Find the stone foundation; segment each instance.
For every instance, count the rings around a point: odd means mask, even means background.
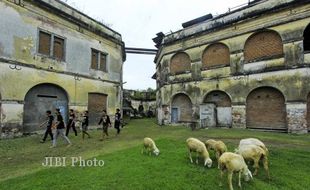
[[[294,102],[290,102],[286,104],[287,120],[288,133],[303,134],[308,133],[306,115],[307,117],[307,105],[306,103]]]
[[[232,127],[235,128],[246,128],[246,106],[244,105],[232,105]]]

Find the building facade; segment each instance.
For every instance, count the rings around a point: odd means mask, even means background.
[[[240,8],[201,22],[187,25],[181,30],[167,35],[160,33],[153,39],[159,49],[155,59],[156,67],[158,123],[184,123],[199,121],[201,126],[215,127],[220,126],[283,131],[294,133],[307,133],[310,128],[310,14],[310,0],[256,0]]]
[[[69,108],[81,112],[85,110],[89,110],[90,124],[96,123],[103,109],[107,109],[108,113],[113,114],[116,108],[122,108],[122,70],[125,59],[124,43],[120,34],[75,9],[60,1],[38,0],[34,1],[28,0],[2,0],[0,4],[0,83],[1,117],[1,134],[2,138],[19,136],[25,133],[31,133],[40,129],[38,125],[45,120],[45,110],[54,110],[59,107],[66,121]]]

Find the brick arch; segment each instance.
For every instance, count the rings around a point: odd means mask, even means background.
[[[229,49],[225,44],[221,43],[215,43],[210,45],[203,51],[202,60],[202,67],[203,69],[207,69],[224,66],[228,66],[230,63],[230,53]]]
[[[226,92],[218,90],[216,90],[208,93],[205,97],[203,101],[205,103],[213,103],[217,105],[215,106],[222,107],[231,107],[231,99],[229,95]]]
[[[263,32],[259,32],[255,33],[249,37],[245,43],[244,52],[244,58],[245,62],[250,62],[274,56],[282,56],[283,54],[283,45],[281,37],[277,32],[273,31],[261,31]]]
[[[308,24],[308,25],[305,29],[303,35],[303,39],[304,37],[303,43],[304,51],[306,52],[310,52],[310,24]]]
[[[192,102],[189,96],[183,93],[177,93],[179,94],[175,94],[172,98],[171,105],[171,119],[173,123],[182,122],[187,122],[191,121],[192,117]],[[176,119],[174,114],[177,114],[177,118]],[[174,112],[176,111],[177,113]]]
[[[308,131],[310,131],[310,92],[307,97],[307,117],[306,115],[307,119],[307,123]]]
[[[174,75],[177,74],[185,73],[186,71],[190,71],[191,69],[191,62],[190,57],[187,53],[183,52],[179,52],[172,56],[171,60],[170,61],[170,73]]]
[[[250,128],[275,129],[276,130],[287,130],[286,123],[286,115],[285,98],[281,91],[275,88],[271,87],[259,87],[250,92],[246,100],[246,119],[247,127]]]

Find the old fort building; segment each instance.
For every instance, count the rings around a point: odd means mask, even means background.
[[[183,29],[169,34],[158,33],[157,37],[153,39],[159,49],[155,59],[156,67],[157,97],[158,123],[187,123],[199,120],[200,126],[217,127],[249,128],[282,131],[293,133],[308,133],[310,126],[310,0],[255,0],[246,5],[217,16],[207,15],[183,24]]]
[[[107,109],[108,113],[113,114],[116,108],[121,108],[122,90],[122,70],[125,59],[124,45],[121,35],[103,24],[91,18],[77,10],[58,0],[0,0],[0,73],[1,137],[8,137],[19,136],[25,133],[30,133],[39,130],[39,126],[46,118],[45,111],[50,109],[54,113],[55,108],[59,108],[66,121],[69,108],[81,112],[85,110],[89,110],[90,124],[98,122],[98,117],[103,109]]]

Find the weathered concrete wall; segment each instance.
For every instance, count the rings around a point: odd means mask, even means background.
[[[171,105],[173,95],[180,93],[186,93],[192,101],[194,106],[198,106],[203,103],[203,98],[210,92],[216,90],[224,91],[231,97],[232,107],[232,126],[246,128],[246,100],[251,91],[260,87],[272,87],[280,91],[284,95],[285,102],[305,102],[310,91],[310,85],[309,69],[310,58],[309,53],[303,51],[303,32],[310,22],[310,4],[292,0],[284,1],[269,0],[260,2],[235,12],[195,25],[165,36],[155,59],[157,67],[158,101],[157,105],[159,109],[164,105]],[[209,46],[217,43],[222,43],[228,47],[230,54],[230,64],[219,67],[207,69],[203,69],[203,60],[207,59],[203,54]],[[171,72],[169,67],[171,58],[178,52],[184,52],[188,54],[191,60],[191,72],[176,75]],[[255,43],[259,43],[266,38],[264,43],[269,52],[262,51],[259,55],[253,54],[254,60],[245,60],[246,42],[255,34],[260,34]],[[286,118],[286,126],[289,132],[300,131],[305,132],[305,130],[300,130],[288,122],[292,121]],[[295,118],[299,117],[302,122],[303,119],[302,114],[295,114]],[[286,113],[291,112],[288,107],[284,107]],[[268,42],[275,40],[277,45]],[[246,18],[245,14],[252,15]]]
[[[5,117],[1,117],[2,137],[20,136],[23,132],[23,117],[25,96],[30,89],[36,85],[45,83],[57,85],[65,90],[69,98],[68,108],[77,110],[79,112],[86,110],[88,106],[88,93],[99,93],[108,95],[107,106],[108,113],[113,114],[116,108],[121,108],[121,98],[122,68],[124,56],[123,52],[124,45],[119,34],[71,8],[59,2],[53,1],[46,1],[51,7],[47,8],[44,3],[33,1],[23,1],[22,6],[6,0],[0,2],[0,85],[1,103],[2,111]],[[65,56],[64,60],[60,61],[48,56],[43,55],[38,53],[39,35],[40,30],[49,32],[65,39],[65,44],[64,48]],[[98,50],[107,54],[107,72],[91,69],[91,48]],[[63,16],[65,12],[71,13],[73,17],[69,19]],[[85,23],[89,24],[89,28],[82,27]]]

